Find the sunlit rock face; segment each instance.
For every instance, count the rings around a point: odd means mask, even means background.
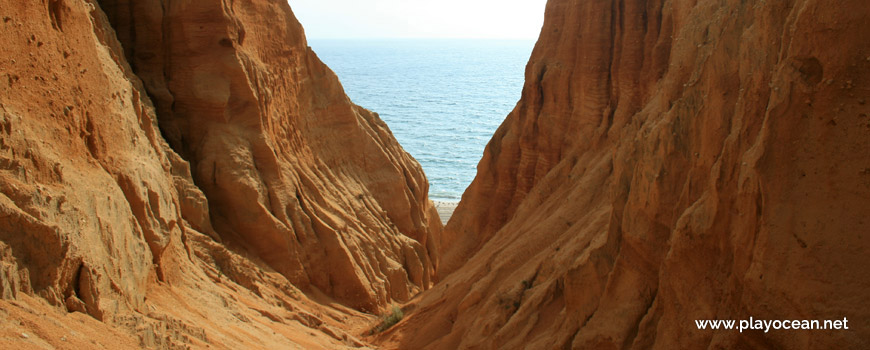
[[[357,309],[375,311],[394,300],[402,301],[430,286],[434,272],[435,240],[441,226],[427,195],[428,184],[418,163],[405,153],[377,115],[353,104],[346,96],[336,76],[308,49],[303,30],[287,5],[280,1],[251,1],[226,4],[219,1],[175,2],[154,0],[133,2],[104,0],[99,3],[105,8],[134,70],[154,100],[161,129],[170,146],[190,162],[193,179],[207,197],[214,228],[227,244],[243,246],[302,289],[316,288]]]
[[[21,330],[21,339],[64,347],[57,332],[77,346],[184,348],[274,348],[290,346],[332,349],[364,345],[353,337],[370,320],[358,311],[376,313],[431,286],[436,268],[440,222],[427,195],[428,185],[419,165],[400,147],[377,115],[349,102],[334,74],[307,47],[303,32],[285,1],[98,1],[76,0],[22,1],[0,0],[0,221],[0,328]],[[4,337],[0,348],[17,346]]]
[[[466,192],[442,238],[441,283],[411,305],[411,317],[381,339],[384,344],[405,349],[490,349],[863,348],[868,346],[869,330],[856,326],[847,331],[698,331],[695,319],[844,319],[855,325],[870,323],[870,247],[866,236],[870,229],[870,109],[866,104],[870,81],[869,10],[863,1],[830,2],[807,0],[782,2],[710,1],[550,0],[539,40],[527,68],[522,100],[497,131],[478,166],[478,176]]]

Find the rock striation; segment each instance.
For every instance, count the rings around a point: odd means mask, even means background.
[[[351,103],[335,75],[308,49],[302,28],[284,1],[273,1],[224,3],[219,1],[192,2],[100,0],[125,49],[125,55],[155,102],[160,127],[172,148],[190,162],[193,179],[207,197],[214,227],[224,242],[243,246],[302,289],[313,287],[355,308],[374,312],[392,300],[404,300],[431,285],[436,258],[435,240],[429,238],[441,228],[433,205],[428,201],[428,184],[418,163],[402,150],[384,123],[373,113]]]
[[[529,62],[521,101],[493,136],[479,165],[479,171],[442,235],[441,282],[406,307],[410,316],[379,339],[386,348],[417,349],[658,349],[841,348],[868,348],[870,313],[870,246],[866,235],[870,230],[870,106],[870,48],[866,44],[870,11],[862,1],[842,1],[835,6],[823,1],[750,2],[735,0],[549,0],[541,36]],[[694,320],[751,318],[768,320],[849,319],[849,331],[698,331]]]
[[[137,346],[160,348],[261,348],[292,347],[333,349],[365,346],[355,338],[372,320],[361,312],[375,313],[430,287],[435,274],[441,222],[427,196],[428,184],[418,163],[405,153],[376,114],[355,105],[345,95],[337,78],[307,46],[302,29],[285,1],[116,1],[68,0],[22,1],[0,0],[0,215],[0,306],[4,329],[20,329],[26,342],[63,348],[74,346],[52,333],[66,332],[63,338],[110,348]],[[78,313],[86,314],[104,323],[83,320]],[[0,346],[17,346],[5,337]],[[132,340],[108,334],[133,334]]]

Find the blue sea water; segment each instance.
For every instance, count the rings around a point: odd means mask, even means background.
[[[458,201],[465,189],[472,181],[485,146],[497,128],[519,100],[523,83],[524,69],[534,44],[533,40],[416,39],[351,40],[309,40],[309,44],[321,59],[337,74],[350,98],[357,104],[378,113],[389,126],[400,144],[422,165],[430,183],[430,199],[446,201]]]

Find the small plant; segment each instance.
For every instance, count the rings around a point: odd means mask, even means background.
[[[376,332],[382,332],[388,329],[403,319],[404,314],[400,307],[396,305],[392,305],[389,313],[383,315],[381,324],[376,328]]]

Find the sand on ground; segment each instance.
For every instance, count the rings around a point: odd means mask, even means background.
[[[446,225],[452,215],[458,204],[458,202],[440,201],[434,200],[433,202],[440,217],[442,222],[442,224]]]

